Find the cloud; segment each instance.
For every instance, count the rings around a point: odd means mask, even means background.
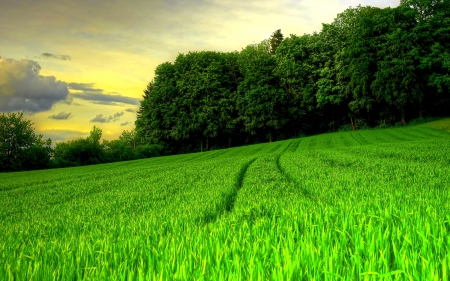
[[[71,57],[67,55],[56,55],[49,53],[43,53],[40,55],[44,58],[52,58],[62,60],[71,60]]]
[[[82,91],[87,92],[101,92],[104,90],[94,88],[95,83],[67,83],[69,89],[74,90]]]
[[[133,109],[129,108],[124,111],[134,113],[137,112]]]
[[[139,103],[139,99],[135,98],[128,97],[118,94],[106,94],[99,92],[92,92],[86,91],[82,93],[71,93],[71,97],[89,101],[92,103],[96,104],[113,105],[124,105],[122,104],[138,105]]]
[[[139,104],[139,99],[135,98],[127,97],[116,93],[106,94],[108,93],[103,93],[103,89],[94,88],[95,83],[68,83],[67,85],[70,89],[78,92],[70,92],[70,98],[76,98],[85,100],[89,101],[94,104],[113,105],[118,105],[120,106],[126,104],[136,105]]]
[[[19,111],[23,110],[32,113],[50,110],[55,103],[66,100],[69,92],[66,82],[58,80],[52,76],[43,76],[39,75],[41,68],[37,62],[25,59],[20,61],[12,59],[8,59],[0,58],[0,111],[6,112]]]
[[[89,121],[92,122],[105,123],[107,122],[107,118],[105,118],[104,119],[103,114],[100,114],[98,115],[94,118]]]
[[[118,112],[113,115],[108,117],[107,117],[102,114],[97,115],[96,117],[90,120],[90,122],[104,123],[115,122],[120,119],[121,116],[124,115],[124,112]]]
[[[69,119],[71,114],[69,111],[69,113],[63,112],[61,112],[56,115],[52,115],[48,117],[49,119],[60,120],[65,120]]]
[[[129,124],[131,124],[131,122],[124,122],[126,123],[121,123],[120,126],[125,126]]]

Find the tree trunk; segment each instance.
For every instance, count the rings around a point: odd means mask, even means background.
[[[231,145],[232,137],[230,136],[228,139],[229,146],[228,146],[230,149]]]
[[[403,107],[402,106],[401,113],[401,121],[404,126],[406,124],[405,117],[405,112]]]
[[[206,147],[205,151],[208,151],[208,142],[209,138],[207,136],[206,141]]]
[[[356,130],[356,127],[353,121],[353,119],[351,116],[350,118],[352,129],[352,130]]]
[[[203,152],[203,140],[201,137],[201,152]]]

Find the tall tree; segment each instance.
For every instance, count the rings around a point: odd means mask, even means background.
[[[175,69],[173,64],[167,62],[158,66],[155,71],[155,77],[148,85],[144,92],[139,111],[137,112],[136,129],[137,133],[145,142],[164,145],[166,150],[174,146],[173,139],[177,140],[182,139],[182,134],[175,129],[178,117],[184,112],[184,108],[180,108],[181,104],[178,102],[179,96],[176,87]]]
[[[279,82],[286,92],[286,99],[287,103],[285,106],[289,113],[288,122],[286,127],[293,129],[295,136],[301,131],[314,131],[321,130],[317,126],[317,118],[312,117],[317,114],[315,96],[317,90],[317,86],[316,82],[319,76],[320,70],[324,63],[324,58],[320,52],[321,48],[318,33],[311,35],[304,35],[300,37],[293,35],[282,42],[277,51],[276,57],[277,65],[274,74],[279,78]]]
[[[348,39],[349,43],[343,55],[343,58],[345,63],[341,74],[349,80],[343,88],[346,93],[352,97],[349,106],[353,114],[365,117],[370,120],[372,111],[376,102],[371,90],[371,86],[377,66],[376,53],[376,44],[375,42],[377,37],[374,33],[374,27],[376,23],[376,16],[382,9],[367,6],[367,7],[358,6],[355,10],[354,17],[349,19],[349,25],[353,26],[351,34]]]
[[[125,130],[125,131],[121,132],[123,133],[119,136],[119,140],[123,142],[134,150],[136,150],[137,147],[140,143],[139,137],[135,130],[134,129],[130,131]]]
[[[418,43],[416,35],[411,31],[413,27],[411,20],[400,8],[395,9],[387,8],[378,14],[374,30],[377,34],[377,69],[375,73],[375,78],[372,83],[371,88],[375,97],[379,100],[384,100],[389,106],[393,106],[400,112],[401,122],[406,124],[406,108],[409,104],[414,103],[420,104],[422,101],[422,91],[417,74],[417,66],[413,54]]]
[[[281,29],[279,29],[272,33],[270,40],[270,53],[273,55],[275,55],[277,49],[279,45],[280,45],[284,38],[283,34],[281,33]]]
[[[270,44],[267,39],[258,44],[249,45],[241,51],[238,61],[241,72],[243,75],[243,79],[239,85],[238,90],[237,108],[241,119],[243,122],[246,132],[253,136],[261,138],[262,137],[270,141],[277,137],[279,130],[283,127],[286,122],[283,103],[285,100],[285,92],[280,88],[278,78],[273,74],[276,64],[276,60],[270,53]]]

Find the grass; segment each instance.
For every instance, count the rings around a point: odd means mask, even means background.
[[[337,133],[208,152],[91,166],[40,171],[0,174],[0,276],[2,280],[306,280],[448,280],[450,259],[450,134],[441,129],[450,124],[450,118],[412,127]]]
[[[424,124],[423,126],[429,127],[450,132],[450,118],[444,118]]]

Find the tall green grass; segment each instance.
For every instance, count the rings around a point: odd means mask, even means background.
[[[402,128],[338,133],[208,152],[66,169],[0,174],[0,280],[304,280],[448,280],[450,259],[450,133],[424,125]]]

